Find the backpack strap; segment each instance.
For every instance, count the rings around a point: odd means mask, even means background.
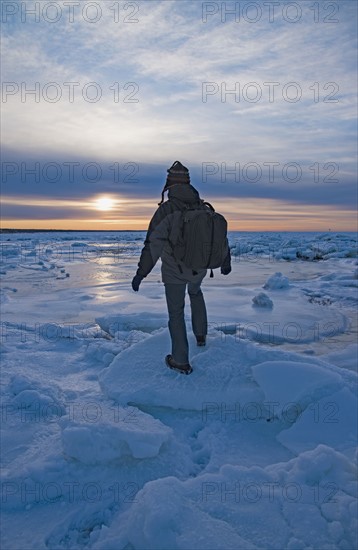
[[[212,212],[215,212],[215,210],[213,206],[208,202],[207,201],[203,201],[203,205],[205,205],[209,207]],[[211,268],[210,273],[210,278],[213,278],[214,276],[213,271]],[[210,261],[210,257],[208,261],[209,263]],[[212,236],[213,238],[213,235]]]
[[[182,212],[181,213],[181,217],[183,217],[183,213],[188,209],[186,205],[185,204],[183,209],[183,204],[182,202],[175,199],[168,199],[171,209],[171,213],[178,211]],[[170,246],[172,250],[171,255],[175,261],[173,246],[173,243],[169,240],[168,239],[169,246]],[[183,274],[183,271],[181,265],[177,261],[177,266],[179,271]]]
[[[214,207],[208,202],[204,201],[203,202],[203,203],[201,204],[206,205],[211,209],[212,212],[216,212],[215,211]]]

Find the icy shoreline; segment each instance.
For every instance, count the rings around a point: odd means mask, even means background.
[[[190,310],[186,310],[193,374],[186,378],[165,368],[162,360],[170,346],[159,264],[143,283],[137,295],[129,288],[145,234],[71,234],[2,234],[1,296],[2,300],[2,547],[11,550],[71,549],[118,550],[179,549],[222,550],[226,549],[349,550],[356,547],[357,511],[356,461],[357,363],[356,327],[353,322],[357,304],[357,268],[355,235],[351,234],[230,234],[234,269],[228,277],[205,278],[203,286],[210,320],[207,348],[196,348],[190,325]]]

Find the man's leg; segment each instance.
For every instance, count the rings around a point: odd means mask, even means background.
[[[165,292],[169,316],[169,320],[168,325],[172,343],[172,355],[176,363],[183,364],[189,363],[188,350],[188,345],[184,314],[186,283],[181,284],[165,283]]]
[[[204,298],[202,291],[200,287],[201,281],[197,283],[188,283],[188,293],[190,298],[191,310],[191,316],[192,326],[193,332],[195,336],[207,336],[207,315],[205,303]]]

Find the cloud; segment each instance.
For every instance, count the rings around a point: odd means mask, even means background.
[[[307,158],[298,162],[285,159],[280,162],[265,155],[260,159],[224,161],[217,156],[212,159],[208,156],[200,163],[192,164],[186,156],[171,157],[167,162],[120,162],[114,156],[105,161],[90,156],[64,155],[49,154],[39,157],[35,155],[20,156],[18,152],[4,148],[3,153],[2,193],[4,197],[13,197],[17,204],[21,201],[26,202],[29,208],[33,200],[50,202],[54,199],[65,201],[69,208],[76,205],[76,201],[83,203],[94,200],[98,195],[107,194],[113,195],[135,212],[135,200],[140,205],[141,199],[154,204],[158,201],[166,179],[167,169],[177,158],[189,167],[192,184],[197,187],[203,197],[208,196],[215,198],[225,197],[227,201],[247,198],[284,200],[299,204],[323,205],[334,205],[350,210],[355,208],[357,196],[356,175],[348,157],[341,166],[335,162],[320,162]],[[238,152],[238,159],[242,158]]]
[[[13,179],[11,193],[87,199],[99,192],[118,192],[132,198],[159,196],[167,168],[177,157],[189,166],[200,184],[202,177],[202,164],[208,162],[228,166],[256,163],[263,167],[268,163],[297,163],[303,167],[303,177],[294,183],[282,178],[269,185],[266,174],[255,184],[240,177],[240,183],[221,182],[221,175],[204,185],[215,198],[224,192],[226,199],[260,198],[353,208],[356,182],[356,127],[355,30],[356,4],[344,1],[339,3],[339,12],[333,15],[324,2],[315,3],[315,12],[307,3],[301,3],[302,15],[298,23],[289,23],[284,16],[294,17],[293,7],[284,13],[284,2],[278,5],[274,22],[267,6],[261,3],[262,15],[256,23],[250,23],[245,19],[255,17],[254,8],[245,13],[243,3],[237,3],[240,20],[228,15],[223,24],[220,11],[225,3],[213,3],[220,10],[203,22],[203,3],[185,1],[116,3],[98,2],[102,17],[95,23],[88,22],[95,12],[83,12],[83,4],[73,10],[74,23],[69,22],[69,8],[61,1],[62,17],[57,23],[48,23],[41,14],[39,23],[30,15],[23,24],[18,13],[3,25],[3,81],[18,85],[19,91],[3,99],[3,123],[4,161],[54,163],[74,162],[107,165],[100,180],[93,181],[80,177],[75,182],[65,177],[56,183],[43,176],[38,183]],[[123,182],[127,173],[122,169],[128,162],[140,166],[139,182]],[[313,181],[310,167],[317,163],[320,169],[322,186]],[[338,166],[339,184],[331,183],[329,163]],[[122,167],[116,185],[109,167],[116,163]],[[203,97],[206,83],[211,83],[211,92]],[[37,96],[25,92],[37,86]],[[33,7],[35,2],[26,2],[24,6]],[[4,181],[6,194],[10,183]],[[118,13],[109,8],[118,5]],[[328,23],[336,17],[338,23]],[[98,101],[92,101],[99,91]],[[296,92],[301,97],[293,101]]]

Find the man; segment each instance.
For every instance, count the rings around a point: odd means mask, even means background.
[[[173,251],[169,241],[174,225],[178,223],[180,212],[187,207],[194,208],[202,204],[198,191],[190,184],[189,170],[177,160],[167,171],[168,175],[162,193],[162,199],[150,222],[136,273],[132,281],[132,287],[134,291],[138,291],[141,281],[151,272],[160,256],[162,263],[161,272],[164,285],[169,317],[168,325],[172,343],[172,353],[166,356],[165,360],[168,367],[189,375],[193,370],[189,363],[187,335],[184,316],[185,294],[187,286],[190,300],[192,328],[197,341],[197,345],[202,346],[206,345],[207,325],[207,317],[206,308],[202,291],[200,287],[203,279],[207,273],[207,269],[193,270],[174,258]],[[231,260],[229,248],[228,253],[221,267],[221,273],[225,275],[229,274],[231,270]],[[168,190],[168,200],[164,202],[164,194]]]

